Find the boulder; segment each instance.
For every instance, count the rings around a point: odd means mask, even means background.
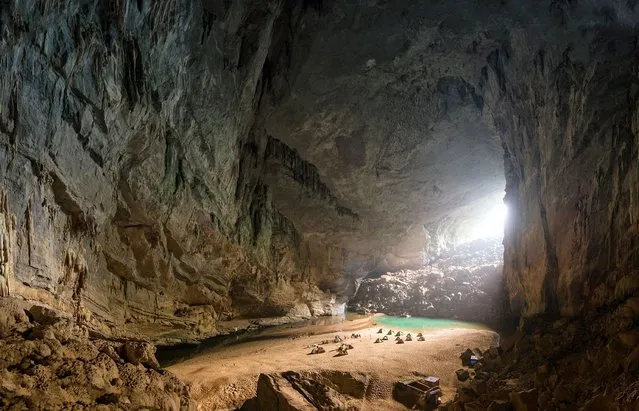
[[[309,378],[316,379],[340,393],[346,395],[356,398],[364,398],[368,387],[370,383],[371,377],[367,374],[356,372],[352,372],[333,370],[323,370],[316,374],[303,374]]]
[[[142,364],[153,369],[159,369],[160,366],[155,356],[156,348],[153,344],[141,341],[126,341],[123,347],[123,353],[126,360],[134,365]]]
[[[54,310],[43,306],[35,305],[28,310],[28,314],[32,320],[40,324],[45,325],[50,325],[55,323],[61,320],[61,316]]]
[[[513,349],[517,343],[518,342],[522,339],[524,335],[522,331],[518,329],[515,333],[507,338],[505,338],[501,345],[501,348],[503,352],[507,352]]]
[[[467,381],[470,377],[469,372],[465,369],[459,369],[455,372],[458,380],[464,382],[462,381]]]
[[[480,396],[487,392],[488,387],[486,381],[479,379],[474,378],[472,381],[469,388],[475,392],[478,396]]]
[[[629,349],[633,349],[639,345],[639,328],[637,328],[626,332],[618,333],[618,338],[622,345]]]
[[[288,371],[281,374],[297,392],[301,393],[316,409],[328,410],[346,409],[346,402],[339,392],[328,386],[320,382],[302,375],[296,372]]]
[[[255,399],[244,404],[242,410],[248,411],[253,410],[292,411],[311,411],[316,409],[300,392],[295,389],[287,379],[280,375],[276,374],[260,374],[258,379],[257,392]]]
[[[9,332],[9,330],[18,326],[24,327],[24,326],[29,324],[29,319],[24,309],[19,302],[8,298],[0,298],[0,337]]]

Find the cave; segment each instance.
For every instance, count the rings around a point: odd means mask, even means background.
[[[446,1],[244,0],[0,0],[0,408],[9,410],[124,409],[187,410],[435,409],[456,410],[639,410],[639,13],[636,0],[474,0]]]

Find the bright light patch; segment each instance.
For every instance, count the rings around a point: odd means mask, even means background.
[[[478,223],[473,231],[472,238],[478,239],[479,238],[486,238],[503,237],[504,233],[504,227],[508,210],[505,204],[501,204],[491,209]]]

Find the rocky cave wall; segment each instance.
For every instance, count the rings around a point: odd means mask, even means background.
[[[265,161],[268,139],[255,123],[255,116],[266,89],[261,72],[270,49],[277,46],[276,27],[287,27],[287,20],[308,10],[302,4],[246,1],[65,1],[31,0],[0,2],[0,295],[23,296],[75,314],[76,318],[107,334],[134,335],[186,339],[218,332],[218,322],[240,316],[281,316],[292,310],[296,315],[329,314],[337,307],[334,295],[320,291],[315,284],[331,284],[341,271],[343,253],[309,244],[273,205],[268,187],[260,179],[261,164]]]
[[[505,275],[514,312],[526,315],[538,313],[575,315],[620,302],[639,291],[638,194],[638,79],[637,16],[636,2],[552,2],[548,10],[551,25],[511,29],[502,47],[489,56],[485,94],[488,104],[493,104],[495,124],[504,140],[507,187],[506,192],[511,215],[505,235]]]

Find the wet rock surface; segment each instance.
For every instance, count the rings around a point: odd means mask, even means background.
[[[355,295],[349,302],[348,306],[351,311],[361,311],[382,312],[388,315],[402,315],[409,314],[415,316],[450,318],[495,324],[508,319],[508,302],[502,275],[503,247],[500,239],[476,240],[477,241],[460,245],[437,256],[426,266],[420,269],[370,275],[362,281]]]
[[[481,360],[473,367],[460,370],[458,375],[465,371],[470,374],[470,379],[459,389],[454,401],[444,407],[448,410],[543,410],[576,409],[592,411],[599,410],[620,410],[629,411],[639,408],[639,369],[636,365],[638,327],[636,320],[639,313],[632,306],[637,303],[635,298],[607,308],[607,313],[592,314],[582,319],[552,319],[535,316],[524,321],[516,333],[502,342],[500,347],[495,347],[483,353],[475,353]]]
[[[188,387],[167,371],[159,370],[155,367],[154,346],[148,342],[136,341],[119,341],[89,338],[88,330],[50,309],[34,307],[24,302],[0,298],[0,310],[3,314],[0,323],[0,408],[7,410],[57,410],[80,409],[111,410],[140,409],[186,411],[195,410],[195,403],[191,400]],[[132,357],[132,351],[139,353]]]

